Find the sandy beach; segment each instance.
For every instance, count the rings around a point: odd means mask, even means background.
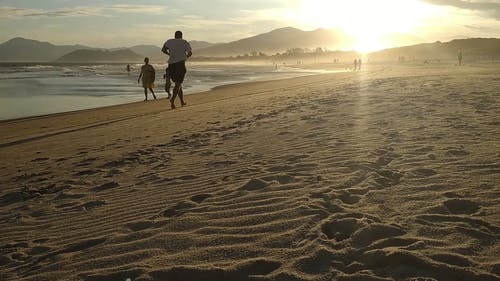
[[[206,93],[186,96],[187,106],[170,111],[167,99],[0,122],[0,280],[77,280],[90,281],[113,280],[148,281],[295,280],[383,281],[500,281],[500,65],[496,63],[458,66],[442,63],[431,65],[366,65],[362,71],[316,75],[298,78],[223,86]]]

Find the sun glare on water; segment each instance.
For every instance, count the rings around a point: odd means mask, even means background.
[[[414,34],[425,24],[426,20],[440,12],[436,7],[417,0],[302,0],[300,7],[300,12],[299,21],[308,27],[337,28],[344,32],[352,38],[353,42],[351,47],[360,52],[367,52],[390,47],[391,43],[389,39],[396,34]]]

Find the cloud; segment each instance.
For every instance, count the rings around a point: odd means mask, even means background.
[[[4,7],[0,7],[0,15],[17,14],[21,13],[28,9],[17,8],[13,7],[9,7],[3,6]]]
[[[110,10],[118,12],[127,13],[142,14],[159,15],[163,14],[166,10],[166,6],[154,5],[114,5],[112,6],[104,9],[109,10]]]
[[[500,3],[497,1],[488,1],[484,0],[480,1],[475,1],[453,0],[423,0],[428,3],[436,5],[447,6],[468,10],[480,12],[484,14],[489,17],[496,18],[494,19],[500,20]]]
[[[166,6],[152,5],[113,5],[111,6],[80,6],[56,9],[31,9],[11,7],[6,6],[0,7],[0,18],[30,18],[53,17],[98,16],[112,16],[113,13],[125,13],[157,15],[163,14],[166,10]]]
[[[479,36],[490,37],[495,36],[499,36],[500,24],[488,23],[484,23],[486,24],[476,25],[463,25],[465,28],[474,32],[474,34],[478,34]]]
[[[25,18],[56,17],[84,16],[104,16],[102,8],[92,7],[77,7],[57,9],[50,10],[36,9],[30,9],[10,7],[4,7],[0,7],[0,18]]]

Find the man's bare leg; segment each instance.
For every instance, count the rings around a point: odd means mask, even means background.
[[[187,105],[186,104],[184,101],[183,96],[183,92],[182,85],[180,85],[179,93],[178,94],[181,102],[181,106]]]
[[[175,83],[175,86],[174,86],[172,98],[170,100],[172,110],[173,109],[175,109],[175,105],[174,103],[175,99],[179,93],[180,88],[180,84],[179,83]]]
[[[145,97],[144,101],[145,101],[149,100],[147,98],[147,88],[144,88],[144,93]]]

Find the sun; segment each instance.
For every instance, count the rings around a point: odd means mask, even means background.
[[[427,4],[418,0],[306,0],[302,0],[299,10],[299,17],[298,21],[310,28],[338,28],[352,38],[351,48],[361,52],[367,52],[381,49],[389,47],[395,43],[390,40],[391,36],[397,34],[415,34],[424,22],[430,17],[436,15],[437,11],[435,6]]]

